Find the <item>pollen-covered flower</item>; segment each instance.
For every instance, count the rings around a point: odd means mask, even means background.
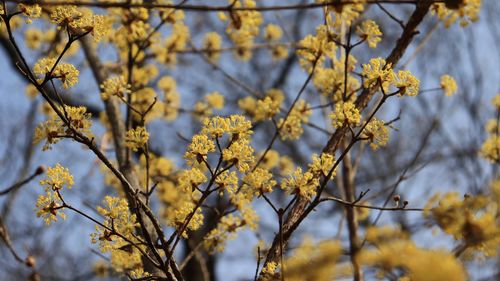
[[[400,92],[400,95],[416,96],[419,92],[419,88],[420,82],[416,77],[412,75],[410,71],[404,70],[400,70],[394,76],[394,86],[398,88]]]
[[[65,187],[69,189],[74,185],[73,177],[69,171],[69,169],[64,167],[58,163],[53,167],[48,167],[46,173],[46,179],[40,181],[40,185],[51,189],[55,191],[61,189]]]
[[[222,109],[224,106],[224,96],[222,95],[218,92],[213,92],[206,96],[205,95],[205,99],[209,106],[214,108],[217,109]]]
[[[371,148],[375,150],[380,146],[385,146],[389,139],[389,132],[385,123],[381,120],[376,118],[372,118],[368,124],[365,127],[362,133],[361,137],[367,139],[370,143]]]
[[[144,127],[136,127],[138,128],[128,130],[125,137],[125,146],[134,151],[137,151],[144,148],[149,139],[149,134]]]
[[[446,96],[451,96],[456,93],[458,88],[455,79],[449,75],[442,75],[440,81],[440,86]]]
[[[264,39],[267,41],[276,41],[280,39],[281,39],[283,33],[282,28],[277,25],[273,24],[269,24],[265,27],[264,34]]]
[[[200,163],[206,160],[208,153],[215,151],[215,146],[214,141],[210,139],[205,135],[201,134],[202,135],[194,135],[191,142],[188,147],[188,151],[186,152],[184,158],[188,159],[188,164],[193,165],[196,163]]]
[[[342,127],[345,123],[351,126],[356,126],[360,124],[361,120],[361,116],[359,112],[354,103],[350,102],[345,102],[341,103],[337,103],[335,107],[335,111],[331,113],[330,118],[332,119],[332,123],[333,127],[338,128]]]
[[[310,200],[316,194],[316,190],[319,185],[319,179],[315,177],[311,172],[307,172],[303,173],[301,168],[298,167],[293,174],[283,181],[281,185],[282,189],[286,191],[290,194],[297,194]]]
[[[436,14],[439,19],[444,22],[446,28],[450,27],[454,23],[458,20],[460,20],[460,26],[463,27],[467,26],[470,22],[474,22],[478,20],[478,16],[480,11],[481,4],[481,0],[449,0],[444,3],[436,3],[431,6],[431,13]]]
[[[105,100],[109,99],[109,97],[113,96],[122,97],[122,98],[127,94],[131,93],[131,85],[127,84],[127,82],[123,76],[117,76],[115,77],[111,77],[104,81],[100,87],[102,91],[101,96],[103,100]]]
[[[219,60],[220,56],[220,50],[222,45],[222,41],[221,37],[218,33],[214,32],[208,32],[205,36],[203,40],[203,48],[205,51],[205,53],[210,60],[215,62]]]
[[[385,60],[381,58],[374,58],[370,60],[369,64],[363,64],[363,69],[362,74],[365,78],[364,83],[364,87],[367,88],[381,80],[381,82],[385,89],[385,85],[393,81],[394,74],[391,68],[391,64],[386,64]]]
[[[309,164],[309,171],[314,174],[318,174],[326,176],[334,166],[335,160],[334,156],[328,153],[322,153],[319,157],[316,153],[312,155],[312,163]],[[336,175],[333,171],[332,178]]]
[[[58,163],[53,167],[47,168],[45,179],[40,181],[40,185],[44,188],[45,194],[39,196],[36,203],[36,207],[37,217],[42,217],[47,226],[53,221],[57,221],[57,215],[65,220],[65,214],[61,212],[63,207],[63,204],[60,191],[64,188],[70,189],[74,184],[73,177],[67,168],[63,167]]]
[[[248,139],[242,138],[234,142],[227,148],[223,150],[222,155],[224,160],[235,165],[239,171],[243,173],[249,170],[253,164],[255,159],[253,153],[254,151],[250,144]]]
[[[355,29],[357,33],[361,38],[367,42],[370,48],[376,48],[377,44],[381,41],[381,37],[382,33],[379,28],[379,27],[374,21],[370,20],[366,20],[361,23],[362,24]]]
[[[55,58],[41,58],[35,65],[33,69],[35,74],[46,77],[59,79],[63,83],[63,87],[67,89],[75,85],[78,81],[79,72],[72,64],[64,63],[59,63],[55,66],[56,60]]]
[[[27,17],[26,21],[27,25],[31,23],[33,18],[39,18],[41,15],[42,10],[40,6],[36,4],[35,5],[31,5],[19,4],[18,7],[21,13],[25,15]]]
[[[254,190],[257,195],[260,195],[265,193],[272,192],[273,187],[278,183],[273,179],[273,176],[268,170],[260,168],[256,168],[255,170],[249,173],[244,177],[243,182]]]

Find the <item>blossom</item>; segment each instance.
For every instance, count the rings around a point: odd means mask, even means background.
[[[363,64],[363,68],[362,75],[365,77],[364,86],[366,88],[370,87],[371,85],[380,81],[385,89],[386,87],[385,85],[393,81],[394,74],[391,68],[391,64],[387,64],[385,60],[381,58],[374,58],[370,60],[369,64]]]
[[[416,96],[419,92],[419,88],[420,82],[416,77],[412,75],[410,71],[404,70],[400,70],[394,76],[394,86],[398,88],[400,92],[400,95]]]
[[[303,173],[301,168],[298,167],[293,174],[283,181],[281,187],[290,194],[296,194],[308,199],[311,200],[314,195],[316,194],[316,190],[319,185],[319,181],[311,172],[307,172]]]
[[[350,102],[346,102],[342,103],[337,103],[335,107],[335,111],[331,113],[330,118],[332,119],[332,123],[333,127],[338,128],[342,127],[345,124],[356,126],[361,122],[361,116],[359,112],[354,103]]]
[[[215,151],[215,146],[214,142],[205,135],[194,135],[192,140],[188,147],[188,150],[185,155],[184,158],[188,159],[188,164],[192,165],[196,162],[200,163],[207,159],[207,153]]]
[[[440,86],[441,88],[444,92],[446,96],[451,96],[457,92],[457,84],[453,77],[452,77],[449,75],[442,75],[440,81]]]
[[[134,151],[138,151],[140,149],[144,148],[147,143],[149,139],[149,134],[144,127],[137,127],[126,132],[125,141],[125,146]]]
[[[367,42],[370,48],[375,48],[380,41],[381,41],[381,37],[382,33],[379,28],[377,24],[374,21],[370,20],[366,20],[361,23],[361,25],[356,28],[356,32],[361,38]]]
[[[127,95],[131,93],[131,85],[129,85],[123,76],[118,76],[114,77],[111,77],[107,79],[102,83],[100,87],[102,91],[101,96],[103,100],[107,100],[108,98],[112,96],[116,96],[122,98]]]
[[[220,56],[220,51],[219,51],[222,45],[222,41],[221,37],[218,33],[214,32],[209,32],[205,34],[203,41],[203,49],[204,49],[207,56],[211,61],[215,61],[219,60]]]
[[[63,87],[67,89],[75,85],[78,81],[79,72],[72,64],[64,63],[59,63],[55,66],[56,60],[55,58],[41,58],[35,65],[33,69],[35,74],[43,76],[49,78],[57,78],[63,83]]]

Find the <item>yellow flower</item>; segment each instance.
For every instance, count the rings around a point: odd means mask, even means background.
[[[58,109],[65,114],[68,119],[70,127],[51,111],[52,115],[49,120],[40,124],[35,130],[34,139],[34,143],[38,143],[43,140],[46,141],[43,147],[43,150],[51,149],[51,145],[57,143],[61,138],[71,138],[74,134],[73,130],[83,134],[89,137],[93,136],[91,129],[92,124],[90,120],[92,114],[87,113],[87,109],[82,106],[78,107],[66,106],[63,108]]]
[[[116,77],[111,77],[104,81],[100,87],[103,92],[101,94],[102,100],[106,100],[110,98],[108,97],[115,96],[122,98],[131,93],[131,85],[128,84],[123,76],[118,76]]]
[[[316,190],[319,185],[319,180],[310,172],[303,173],[301,168],[299,166],[293,174],[283,181],[281,186],[283,190],[287,191],[287,193],[292,194],[297,194],[301,196],[310,200],[316,194]]]
[[[134,151],[138,151],[139,149],[143,149],[147,143],[149,139],[149,134],[144,127],[136,127],[138,128],[128,130],[125,137],[125,146]]]
[[[224,106],[224,96],[222,95],[218,92],[213,92],[206,96],[205,97],[206,102],[207,100],[208,105],[214,108],[218,109],[222,109]]]
[[[239,171],[243,173],[249,170],[253,164],[255,159],[253,153],[254,151],[250,144],[248,139],[243,138],[236,141],[232,142],[230,146],[222,151],[223,159],[224,160],[235,165]]]
[[[391,64],[386,64],[385,60],[381,58],[374,58],[370,60],[370,64],[363,64],[363,69],[362,74],[365,78],[364,83],[364,87],[367,88],[374,84],[378,83],[380,80],[385,89],[387,84],[393,81],[394,74],[391,68]]]
[[[333,127],[338,128],[342,127],[345,123],[351,126],[356,126],[360,124],[361,120],[361,116],[359,112],[354,103],[350,102],[346,102],[342,103],[337,103],[335,107],[335,111],[331,113],[330,118],[332,119],[332,123]]]
[[[410,71],[404,70],[399,70],[395,76],[394,74],[394,86],[398,88],[401,96],[403,95],[414,96],[418,95],[420,82],[416,77],[412,75]]]
[[[33,69],[35,74],[46,77],[49,74],[48,78],[57,78],[63,83],[63,87],[67,89],[73,86],[78,82],[78,78],[79,72],[72,64],[64,63],[58,63],[51,74],[51,71],[54,66],[57,60],[53,58],[41,58],[35,65]]]
[[[30,24],[32,22],[32,18],[39,18],[41,15],[42,10],[40,6],[36,4],[35,5],[31,5],[19,4],[18,7],[20,11],[21,12],[27,17],[26,22],[28,24]]]
[[[160,90],[163,91],[164,97],[164,118],[169,121],[173,120],[177,117],[180,105],[180,95],[177,91],[176,86],[176,82],[174,78],[169,76],[164,76],[158,81],[157,85]]]
[[[317,65],[321,65],[327,57],[331,59],[335,57],[336,44],[331,40],[328,29],[326,25],[320,25],[316,30],[316,36],[312,35],[308,35],[299,42],[298,47],[297,54],[299,58],[299,62],[302,68],[304,68],[307,72],[311,71],[315,61]]]
[[[290,113],[287,119],[281,118],[278,122],[278,128],[281,128],[280,132],[280,137],[284,140],[294,140],[299,139],[303,132],[302,124],[309,121],[309,117],[312,113],[308,104],[303,100],[299,100],[294,107]]]
[[[39,195],[36,204],[36,213],[37,217],[42,217],[46,225],[50,225],[52,221],[57,221],[57,215],[64,219],[66,218],[65,214],[61,212],[62,208],[62,203],[58,196],[46,189],[46,195]]]
[[[335,159],[333,155],[326,153],[322,153],[319,157],[316,153],[312,155],[312,163],[309,164],[309,171],[314,174],[318,174],[326,176],[330,171],[332,169],[335,162]],[[331,178],[335,177],[335,171],[334,171]]]
[[[208,32],[205,36],[203,40],[203,49],[204,49],[207,56],[211,61],[218,61],[220,57],[220,50],[222,45],[222,41],[221,37],[218,33],[214,32]]]
[[[70,190],[74,183],[73,177],[69,171],[69,169],[64,167],[57,163],[54,168],[48,166],[46,173],[47,178],[40,181],[40,185],[44,186],[51,189],[55,191],[64,188],[62,187],[66,187]]]
[[[381,120],[374,117],[370,121],[365,127],[361,135],[362,138],[366,138],[370,143],[371,148],[375,150],[380,146],[385,146],[389,139],[389,132],[383,120]]]
[[[448,75],[443,75],[442,77],[441,75],[440,86],[441,88],[444,92],[446,96],[451,96],[457,92],[457,84],[453,77],[452,77]]]
[[[444,22],[446,28],[450,27],[454,23],[460,18],[460,26],[465,27],[471,22],[477,21],[480,10],[481,4],[481,0],[459,0],[455,1],[445,1],[445,3],[436,3],[431,6],[431,13],[436,14],[439,19]]]
[[[374,21],[370,20],[366,20],[361,23],[362,24],[355,29],[357,33],[361,38],[367,42],[370,48],[376,48],[377,44],[381,41],[381,37],[382,33],[379,28],[379,27]]]
[[[267,170],[260,168],[256,168],[255,170],[249,173],[244,177],[243,182],[256,191],[255,194],[260,195],[266,193],[272,192],[273,187],[278,183],[273,179],[273,175]]]
[[[273,24],[269,24],[265,27],[264,34],[264,39],[267,41],[276,41],[280,39],[281,39],[283,32],[281,28],[277,25]]]
[[[43,41],[43,32],[36,28],[29,28],[31,29],[27,29],[24,35],[25,37],[25,41],[28,48],[33,49],[37,49],[42,45]]]
[[[188,165],[194,165],[195,162],[200,163],[207,159],[207,153],[215,151],[215,146],[214,142],[205,135],[194,135],[191,142],[188,147],[188,151],[186,153],[184,157],[188,160]]]
[[[490,136],[483,144],[480,150],[480,156],[484,158],[493,163],[496,163],[500,161],[500,136],[495,134],[495,135]]]

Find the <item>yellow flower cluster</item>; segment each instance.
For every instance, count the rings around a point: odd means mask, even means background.
[[[363,69],[362,74],[365,79],[364,82],[364,87],[368,88],[374,85],[381,83],[383,89],[386,94],[389,89],[389,86],[392,85],[398,89],[400,96],[406,95],[410,96],[414,96],[418,95],[420,82],[417,78],[412,75],[410,71],[401,70],[396,73],[391,69],[391,64],[387,64],[385,60],[381,58],[374,58],[370,60],[369,64],[363,64]]]
[[[198,119],[202,120],[206,118],[211,116],[213,113],[213,109],[221,109],[224,107],[225,101],[224,96],[219,93],[220,92],[213,92],[205,96],[203,101],[199,101],[195,104],[193,109],[193,113]]]
[[[184,157],[187,161],[190,166],[204,162],[207,158],[208,152],[215,152],[215,145],[213,140],[209,138],[205,135],[201,134],[202,135],[194,135],[191,142],[188,147],[188,151],[185,153]]]
[[[149,134],[145,128],[143,127],[136,127],[138,128],[127,130],[125,137],[125,146],[134,151],[138,151],[139,149],[143,149],[147,143],[149,139]]]
[[[327,176],[330,171],[333,167],[335,163],[335,159],[334,156],[328,153],[322,153],[319,157],[316,153],[312,155],[312,163],[309,164],[309,171],[315,175],[320,175]],[[333,171],[332,178],[336,175]]]
[[[141,245],[134,233],[137,226],[136,215],[131,213],[126,199],[116,197],[106,196],[103,201],[104,207],[97,207],[98,213],[105,218],[102,226],[96,224],[96,232],[91,234],[92,243],[98,243],[99,248],[102,253],[111,253],[110,263],[114,270],[119,273],[142,268],[142,263],[141,254],[137,247],[145,248],[145,245]]]
[[[389,83],[393,81],[394,75],[390,64],[386,64],[385,60],[381,58],[374,58],[370,60],[369,64],[363,64],[363,69],[362,74],[365,78],[364,83],[364,87],[367,88],[374,84],[381,82],[385,89]]]
[[[310,238],[306,238],[294,251],[293,254],[284,261],[284,268],[286,280],[294,281],[305,280],[326,281],[333,280],[336,269],[335,266],[342,253],[342,247],[339,241],[331,240],[322,241],[315,244]]]
[[[231,214],[222,217],[216,228],[210,231],[203,241],[203,245],[209,253],[222,252],[224,251],[226,241],[236,239],[236,232],[241,229],[244,224],[241,218],[238,217]]]
[[[264,40],[271,43],[277,43],[282,37],[283,33],[282,28],[275,24],[269,24],[265,27],[264,32]],[[273,58],[277,60],[286,58],[288,54],[288,50],[286,46],[282,45],[272,45],[274,46],[270,46],[271,53]]]
[[[184,23],[179,21],[173,25],[172,32],[169,37],[167,37],[165,41],[161,46],[157,46],[154,50],[156,55],[157,60],[168,65],[173,66],[177,63],[177,52],[185,49],[188,42],[189,42],[190,36],[189,28]]]
[[[458,88],[455,79],[449,75],[442,75],[440,81],[440,86],[446,96],[451,96],[456,93]]]
[[[104,15],[94,15],[91,9],[79,9],[75,6],[58,6],[51,11],[50,18],[52,22],[63,28],[67,28],[70,33],[75,36],[80,36],[89,33],[93,36],[94,40],[99,41],[108,33],[111,28],[110,22]]]
[[[319,178],[314,177],[313,173],[308,171],[303,173],[301,168],[299,166],[289,177],[283,180],[281,185],[282,189],[286,191],[289,194],[296,194],[305,198],[311,200],[316,193],[316,189],[318,188],[319,184]]]
[[[92,136],[91,128],[92,124],[90,119],[92,114],[87,113],[87,109],[82,106],[79,107],[65,106],[59,110],[64,113],[69,122],[69,126],[53,113],[51,119],[39,124],[35,130],[34,137],[34,143],[38,143],[45,139],[43,150],[51,149],[51,145],[56,143],[63,138],[69,138],[73,136],[75,131],[83,134],[91,138]]]
[[[100,87],[102,91],[101,96],[103,100],[107,100],[108,99],[112,96],[116,96],[122,98],[131,93],[131,85],[129,85],[123,76],[119,76],[115,77],[111,77],[104,81]]]
[[[273,178],[272,173],[265,169],[261,168],[256,168],[255,170],[247,174],[243,179],[244,184],[247,185],[255,191],[255,194],[259,196],[265,193],[272,192],[273,188],[277,183]]]
[[[200,185],[204,183],[208,180],[202,171],[196,168],[193,168],[189,170],[183,170],[176,174],[173,174],[166,179],[168,180],[162,180],[158,185],[158,196],[164,205],[162,212],[163,217],[166,219],[168,225],[175,227],[179,230],[184,227],[185,229],[182,235],[187,238],[187,230],[196,230],[202,225],[204,217],[200,207],[193,213],[194,208],[200,196],[198,189]],[[192,215],[192,219],[185,226],[188,215]]]
[[[74,179],[68,169],[58,163],[53,167],[48,167],[46,173],[46,179],[40,181],[40,185],[44,188],[46,194],[39,195],[36,204],[37,217],[43,217],[45,224],[49,226],[52,221],[57,221],[57,215],[65,220],[65,214],[60,211],[63,207],[60,195],[61,190],[65,187],[71,189],[74,184]]]
[[[203,48],[209,60],[213,62],[215,62],[219,60],[220,56],[220,51],[222,44],[222,40],[220,35],[216,32],[209,32],[204,36],[203,43]]]
[[[324,96],[336,102],[343,101],[343,96],[344,88],[346,88],[347,100],[354,102],[356,97],[353,93],[360,88],[360,81],[350,73],[354,72],[357,61],[355,57],[349,54],[347,69],[348,74],[347,77],[347,87],[344,86],[346,66],[345,65],[345,56],[342,56],[333,62],[333,67],[328,67],[318,66],[315,71],[315,74],[313,78],[313,82],[315,86],[320,92]]]
[[[229,134],[233,140],[237,140],[246,138],[250,136],[253,132],[251,129],[252,125],[250,121],[246,120],[245,116],[237,115],[232,115],[226,118],[218,116],[212,118],[208,118],[204,119],[203,124],[202,133],[213,138],[220,138],[225,134]]]
[[[255,122],[263,121],[272,119],[275,115],[279,113],[281,105],[284,100],[284,96],[281,90],[276,89],[272,89],[267,91],[267,95],[261,99],[256,99],[252,96],[248,96],[238,101],[238,106],[248,115],[252,117]]]
[[[79,72],[72,64],[64,63],[59,63],[56,65],[56,58],[41,58],[35,65],[33,69],[35,74],[41,76],[49,78],[47,79],[55,78],[59,79],[62,83],[64,88],[69,88],[74,86],[78,82],[78,78]]]
[[[358,126],[361,121],[361,115],[353,102],[344,102],[342,103],[337,103],[335,107],[335,111],[331,113],[330,118],[332,119],[332,123],[333,127],[338,128],[342,127],[345,123],[350,126]]]
[[[389,138],[389,131],[383,120],[378,119],[374,117],[370,121],[365,127],[361,135],[362,138],[366,138],[370,143],[371,148],[374,150],[381,146],[385,146],[388,142]]]
[[[405,274],[402,280],[424,280],[429,281],[452,280],[463,281],[467,280],[467,275],[462,265],[452,254],[437,250],[427,250],[419,248],[411,241],[400,239],[402,240],[387,241],[377,245],[376,249],[362,251],[356,258],[359,263],[365,265],[374,266],[380,269],[376,276],[380,279],[386,279],[399,269],[405,270]]]
[[[169,121],[171,121],[177,118],[178,113],[180,105],[180,95],[177,91],[176,82],[174,78],[169,76],[164,76],[158,81],[157,86],[164,94],[164,118]]]
[[[278,122],[278,127],[282,129],[278,132],[280,133],[280,137],[284,140],[297,140],[303,133],[302,124],[308,122],[309,117],[312,113],[309,106],[305,100],[299,100],[288,116],[285,122],[285,118],[281,118]]]
[[[39,18],[41,15],[42,10],[40,6],[36,4],[35,5],[31,5],[19,4],[18,7],[19,11],[28,18],[26,20],[27,25],[31,23],[33,18]],[[2,13],[4,12],[0,12],[0,14]]]
[[[254,39],[260,33],[260,26],[263,22],[262,15],[257,11],[246,10],[242,11],[232,11],[227,15],[223,13],[219,13],[219,18],[223,21],[229,21],[230,24],[227,26],[226,31],[232,41],[236,45],[237,49],[235,52],[236,57],[244,61],[246,61],[250,59],[252,55],[251,49],[254,43]],[[256,2],[253,0],[228,0],[229,4],[236,8],[243,7],[256,7]]]
[[[332,6],[327,8],[328,13],[326,18],[328,25],[335,29],[338,33],[341,29],[343,24],[348,26],[352,24],[361,14],[364,10],[364,4],[365,0],[358,0],[348,1],[342,0],[338,2],[348,2],[345,4]],[[320,0],[316,1],[322,3],[327,2],[327,0]]]
[[[453,0],[443,1],[446,3],[436,3],[432,5],[431,10],[432,13],[437,15],[440,20],[444,22],[446,28],[450,27],[455,22],[460,19],[460,26],[463,27],[467,26],[470,22],[474,22],[478,20],[478,15],[480,11],[481,4],[481,0]]]
[[[447,193],[443,195],[437,194],[430,199],[426,206],[424,215],[431,218],[445,233],[451,235],[463,245],[468,251],[467,255],[481,254],[487,257],[492,257],[496,256],[498,247],[500,243],[500,226],[496,217],[498,213],[500,200],[498,182],[493,182],[491,186],[491,196],[482,195],[461,197],[458,193],[454,192]]]
[[[481,156],[485,159],[493,163],[498,163],[500,160],[500,128],[497,120],[492,118],[487,124],[486,129],[489,135],[489,136],[484,142],[479,152]],[[500,109],[500,94],[497,94],[492,100],[492,104],[494,105],[496,110],[499,111]]]
[[[367,21],[363,21],[356,29],[356,32],[361,39],[366,41],[369,47],[372,48],[376,48],[377,44],[381,41],[382,32],[380,30],[378,25],[372,20],[365,20]]]
[[[398,88],[400,97],[401,96],[406,95],[410,96],[414,96],[418,95],[419,91],[420,82],[416,77],[412,75],[410,71],[404,70],[400,70],[394,75],[394,79],[393,83],[396,88]]]
[[[333,41],[326,25],[320,25],[316,30],[316,36],[309,34],[298,43],[298,47],[297,54],[299,58],[299,62],[302,68],[303,68],[308,72],[312,71],[313,64],[322,65],[326,58],[327,57],[331,59],[335,58],[335,51],[337,47]]]

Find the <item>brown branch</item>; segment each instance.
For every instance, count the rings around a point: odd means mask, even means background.
[[[94,2],[84,1],[53,1],[49,2],[39,1],[36,3],[41,6],[56,6],[69,5],[102,8],[120,8],[127,9],[140,7],[150,9],[158,8],[179,10],[195,12],[222,12],[245,11],[254,11],[265,12],[285,10],[297,10],[314,9],[328,7],[334,7],[343,6],[349,4],[356,4],[360,1],[356,1],[336,1],[328,2],[300,4],[267,6],[245,7],[235,7],[232,5],[217,6],[201,5],[164,4],[147,2],[140,3],[120,2],[108,2],[98,1]],[[414,0],[366,0],[365,4],[375,4],[377,3],[399,5],[404,4],[418,4],[422,1]],[[31,4],[33,1],[25,0],[7,0],[4,2]],[[441,3],[445,0],[437,0],[432,3]]]

